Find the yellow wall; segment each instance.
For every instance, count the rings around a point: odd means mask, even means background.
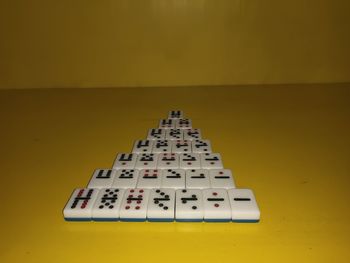
[[[241,0],[104,0],[94,1],[90,0],[60,1],[36,0],[29,1],[19,0],[8,1],[0,0],[0,88],[58,87],[151,86],[206,85],[331,82],[350,82],[350,1],[346,0]]]

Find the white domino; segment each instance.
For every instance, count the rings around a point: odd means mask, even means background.
[[[173,111],[169,111],[168,115],[168,119],[179,119],[183,118],[183,111],[179,110],[171,110]]]
[[[65,220],[70,221],[90,221],[92,216],[92,210],[93,206],[98,194],[98,189],[87,189],[81,188],[83,189],[75,189],[65,207],[63,213]]]
[[[166,153],[166,152],[170,153],[172,148],[172,144],[171,141],[167,140],[156,140],[153,145],[152,152],[155,153]]]
[[[111,187],[112,184],[114,180],[116,172],[116,170],[108,169],[99,169],[95,170],[91,178],[87,187],[88,188],[106,188]]]
[[[184,189],[186,187],[185,180],[185,170],[181,169],[164,169],[166,170],[162,170],[161,183],[161,188]]]
[[[152,152],[153,144],[153,140],[137,140],[136,142],[135,140],[134,146],[132,152],[135,153],[139,154],[140,153],[150,153]]]
[[[219,153],[202,153],[201,155],[200,153],[201,161],[201,168],[204,169],[223,169],[223,166],[221,156]]]
[[[175,153],[162,153],[158,155],[157,168],[158,169],[175,169],[179,168],[179,155]]]
[[[173,119],[164,119],[160,120],[159,124],[159,128],[162,129],[174,129],[175,127],[175,123],[177,122]]]
[[[192,140],[192,152],[195,153],[212,153],[211,144],[209,140],[202,140],[196,139],[198,140]]]
[[[138,155],[138,158],[135,165],[135,169],[154,169],[157,167],[158,155],[159,154],[147,153],[143,153]]]
[[[235,188],[235,185],[234,178],[233,178],[231,170],[227,169],[212,169],[214,170],[209,170],[209,174],[210,182],[212,188],[221,188],[228,189]]]
[[[135,188],[137,184],[139,174],[139,170],[135,169],[124,169],[120,170],[117,170],[112,186],[114,188],[124,188],[122,189],[129,188]]]
[[[176,201],[175,216],[176,220],[181,222],[186,221],[192,221],[196,222],[199,221],[203,221],[204,214],[203,207],[202,194],[201,190],[191,189],[177,189],[176,192]]]
[[[201,139],[202,137],[200,129],[187,129],[185,130],[184,131],[184,135],[183,133],[184,138],[182,139],[187,140],[194,140]]]
[[[211,222],[222,222],[231,221],[231,208],[226,189],[221,189],[209,188],[211,189],[206,189],[202,190],[203,197],[204,213],[204,221]]]
[[[133,169],[135,166],[137,158],[138,155],[134,153],[135,154],[125,153],[119,153],[117,156],[113,165],[113,169],[117,169],[115,170],[122,169]]]
[[[109,188],[105,189],[100,189],[92,210],[92,219],[95,221],[118,221],[119,219],[119,211],[124,192],[126,190],[122,189],[112,188]]]
[[[156,188],[160,188],[161,184],[161,170],[157,169],[143,169],[145,170],[140,170],[139,176],[137,184],[137,188],[145,188],[149,189]]]
[[[255,198],[253,191],[249,189],[227,189],[231,206],[232,217],[232,221],[237,222],[258,222],[260,219],[260,211]]]
[[[180,154],[179,161],[179,167],[182,169],[199,169],[201,168],[200,159],[200,154],[194,153],[182,153],[184,154]]]
[[[167,129],[169,130],[165,130],[165,136],[166,140],[183,140],[184,136],[184,130],[180,129]]]
[[[175,125],[176,129],[191,129],[192,127],[192,121],[189,119],[178,119],[177,121],[176,119],[176,123]]]
[[[163,129],[150,129],[147,136],[147,140],[164,140],[165,138],[165,130]]]
[[[148,206],[147,211],[147,217],[148,221],[162,222],[163,221],[165,222],[174,221],[175,213],[175,190],[173,189],[152,189],[151,191],[150,189],[150,194]]]
[[[124,194],[121,205],[119,215],[121,221],[146,221],[147,215],[147,208],[149,197],[149,189],[140,189],[136,188],[138,189],[127,189]]]
[[[210,188],[210,182],[209,177],[208,170],[202,169],[188,169],[190,170],[186,170],[186,188],[191,189],[201,189]]]
[[[191,141],[185,140],[173,140],[172,143],[172,152],[175,153],[190,153],[192,150],[191,145]]]

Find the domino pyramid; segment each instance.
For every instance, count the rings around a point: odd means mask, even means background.
[[[150,129],[146,140],[137,140],[134,144],[132,153],[118,153],[112,168],[95,170],[86,188],[80,188],[74,190],[63,211],[65,221],[115,221],[186,222],[258,222],[260,218],[260,212],[252,190],[236,188],[232,172],[228,169],[224,169],[220,153],[213,153],[210,141],[202,138],[200,129],[192,128],[192,120],[184,118],[182,110],[170,111],[167,119],[160,120],[158,128]]]

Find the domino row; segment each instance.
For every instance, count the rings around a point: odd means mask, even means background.
[[[209,140],[201,140],[196,140],[140,140],[135,141],[132,151],[134,153],[193,153],[211,153],[212,151],[211,144]]]
[[[140,189],[142,188],[131,189],[105,188],[103,189],[76,189],[63,210],[64,218],[68,221],[135,221],[162,221],[166,222],[173,221],[189,221],[198,222],[202,221],[213,222],[225,222],[229,221],[240,222],[258,222],[260,218],[260,212],[253,193],[250,189],[206,189],[202,190],[194,189]]]
[[[222,169],[223,167],[221,156],[219,153],[184,153],[180,154],[172,153],[162,153],[158,154],[154,153],[145,153],[135,154],[121,153],[117,155],[117,156],[113,165],[113,169],[179,169],[177,168],[186,169]]]
[[[159,123],[159,128],[162,129],[191,129],[192,127],[192,121],[189,119],[183,118],[179,118],[181,119],[161,119]]]
[[[149,129],[147,136],[147,140],[191,140],[189,141],[195,140],[203,138],[202,137],[200,129],[185,129],[187,130],[181,129],[161,129],[157,128],[159,129]]]
[[[184,188],[191,189],[221,188],[226,189],[235,188],[234,180],[231,171],[227,169],[215,169],[211,170],[199,169],[166,169],[162,170],[158,169],[144,169],[140,170],[134,169],[123,169],[119,170],[107,169],[97,169],[92,176],[87,187],[88,188],[146,188],[150,189],[155,188],[165,188],[180,189]]]

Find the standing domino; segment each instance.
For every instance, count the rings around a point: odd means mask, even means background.
[[[199,169],[201,168],[200,161],[200,155],[195,153],[182,153],[184,154],[180,154],[180,168],[185,169]]]
[[[176,120],[175,128],[176,127],[178,129],[191,129],[192,127],[192,121],[189,119],[180,119]]]
[[[113,169],[117,169],[115,170],[122,169],[133,169],[135,166],[137,158],[138,155],[134,153],[134,154],[123,153],[119,153],[117,156],[115,161],[113,165]]]
[[[175,153],[190,153],[192,151],[191,146],[191,141],[183,140],[175,140],[173,141],[172,142],[172,152]]]
[[[98,193],[98,189],[76,189],[72,194],[63,211],[64,216],[65,220],[70,221],[90,221],[92,216],[92,208],[97,197]]]
[[[175,153],[162,153],[158,155],[157,168],[158,169],[175,169],[179,168],[179,155]]]
[[[209,178],[208,171],[204,169],[189,169],[191,170],[186,170],[186,188],[191,189],[201,189],[210,188],[210,182]]]
[[[191,221],[196,222],[203,221],[203,209],[202,194],[201,190],[187,189],[177,189],[176,192],[176,204],[175,215],[176,221],[182,222]]]
[[[237,222],[258,222],[260,219],[260,211],[255,199],[254,195],[252,190],[248,189],[229,189],[228,192],[230,202],[231,206],[232,217],[232,221]]]
[[[137,183],[139,172],[138,170],[134,169],[125,169],[121,170],[117,170],[114,181],[112,185],[113,188],[135,188]]]
[[[156,140],[153,145],[152,152],[153,153],[162,153],[166,152],[170,153],[171,152],[172,146],[171,141],[167,140]]]
[[[169,119],[179,119],[183,118],[183,112],[180,110],[171,110],[173,111],[169,111],[168,118]]]
[[[160,120],[159,124],[159,128],[162,129],[174,129],[175,127],[175,120],[171,119],[163,119],[161,120]]]
[[[150,192],[150,196],[147,211],[147,215],[148,221],[153,222],[169,222],[174,221],[175,205],[175,189],[151,189]]]
[[[204,210],[204,221],[211,222],[224,222],[231,221],[231,208],[230,204],[226,190],[222,189],[214,189],[210,188],[212,189],[204,189],[202,192],[203,196]]]
[[[202,153],[201,155],[200,153],[201,159],[201,167],[204,169],[223,169],[223,163],[222,165],[221,155],[218,153]]]
[[[168,169],[162,171],[161,188],[184,189],[186,185],[185,184],[185,170],[181,169]]]
[[[125,190],[123,189],[109,188],[105,189],[100,189],[99,193],[93,207],[92,212],[92,219],[95,221],[118,221],[119,219],[119,211],[121,203],[121,200],[123,196]]]
[[[132,152],[135,153],[150,153],[152,152],[153,142],[152,140],[137,140],[136,142],[135,140],[134,146]]]
[[[161,129],[150,129],[147,136],[147,140],[161,140],[165,139],[165,130]]]
[[[116,170],[106,169],[96,169],[91,178],[87,187],[88,188],[106,188],[111,187],[112,183],[113,183],[116,172]]]
[[[210,182],[212,188],[224,188],[226,189],[235,188],[235,184],[234,179],[232,175],[231,170],[227,169],[212,169],[214,170],[209,170],[209,174]]]
[[[127,189],[124,194],[121,205],[120,210],[119,216],[121,221],[146,221],[147,213],[147,207],[149,196],[149,189]]]
[[[197,139],[192,141],[192,149],[193,153],[212,153],[211,144],[209,140],[201,140]]]
[[[184,140],[193,140],[200,139],[202,138],[200,129],[187,129],[185,130],[184,131]]]
[[[183,135],[183,130],[179,129],[170,129],[166,130],[165,134],[165,138],[168,140],[183,140],[184,134]]]
[[[155,169],[157,166],[158,154],[148,153],[142,153],[144,154],[139,154],[138,157],[135,167],[135,169]]]
[[[138,178],[137,188],[149,188],[147,189],[156,188],[160,188],[161,182],[161,170],[155,169],[147,169],[143,170],[140,170],[139,179]]]

